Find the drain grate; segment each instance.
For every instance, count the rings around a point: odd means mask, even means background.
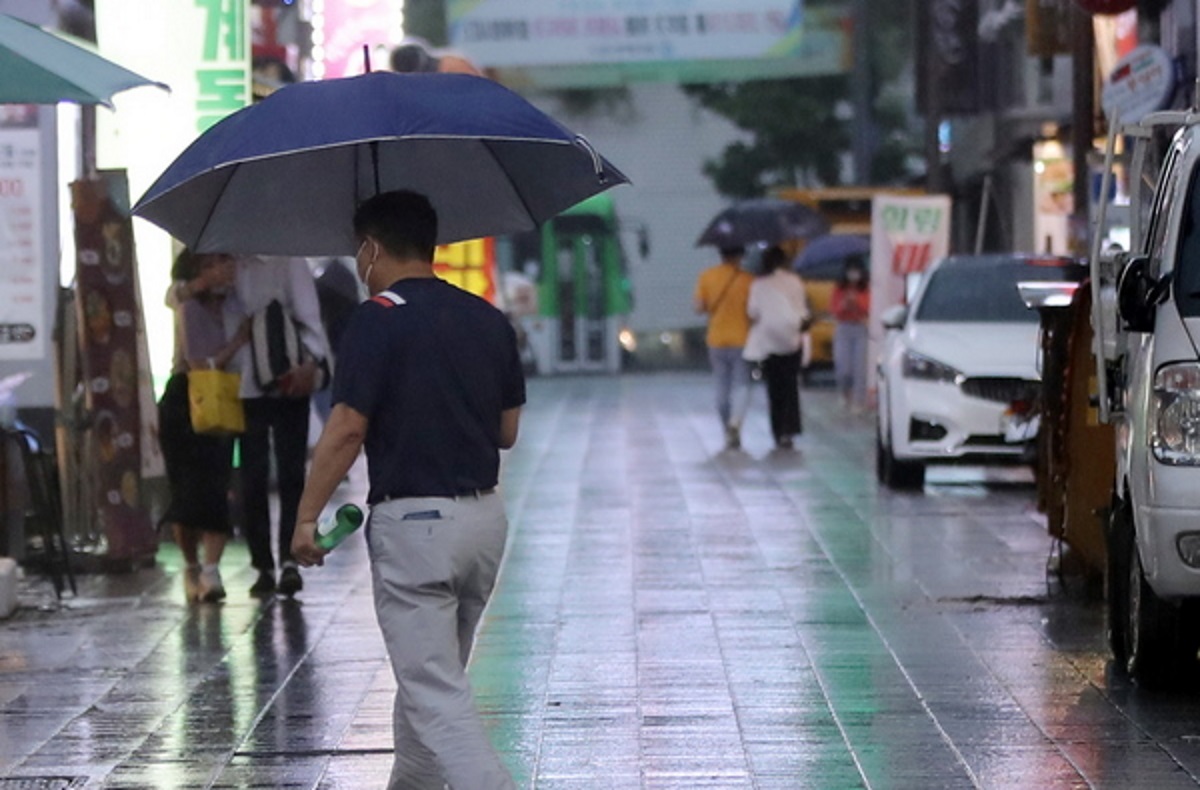
[[[10,777],[6,778],[0,777],[0,790],[72,790],[85,787],[88,777],[65,777],[61,776],[47,777],[30,777]]]

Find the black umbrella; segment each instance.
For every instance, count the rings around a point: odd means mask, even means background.
[[[758,198],[736,202],[719,213],[709,224],[697,241],[697,246],[710,245],[720,247],[743,246],[756,243],[775,244],[791,239],[805,239],[828,233],[829,223],[816,211],[798,202],[773,198]]]

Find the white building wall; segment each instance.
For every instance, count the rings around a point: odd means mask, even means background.
[[[702,170],[705,160],[716,156],[732,141],[749,138],[727,121],[698,107],[676,84],[640,83],[629,86],[630,106],[611,112],[599,109],[582,116],[570,116],[552,94],[530,97],[532,101],[576,132],[585,135],[594,146],[628,176],[634,185],[615,187],[611,192],[623,230],[622,239],[629,262],[635,306],[628,326],[639,333],[702,326],[704,318],[693,313],[691,298],[694,282],[701,269],[717,260],[714,248],[697,248],[694,243],[709,221],[728,201],[719,196]],[[639,255],[635,229],[644,224],[648,231],[650,251],[645,259]]]

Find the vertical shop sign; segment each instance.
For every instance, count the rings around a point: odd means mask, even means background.
[[[443,279],[460,288],[494,303],[496,298],[495,281],[495,240],[491,238],[482,238],[437,247],[434,262],[435,272]]]
[[[931,91],[937,91],[937,108],[944,113],[971,113],[981,110],[991,75],[980,68],[979,15],[978,5],[970,0],[923,0],[917,4],[917,23],[925,43],[918,47],[918,74],[929,75],[933,78],[918,80],[918,106],[923,112],[928,110]]]
[[[922,196],[878,195],[872,201],[871,226],[871,293],[869,359],[876,359],[882,337],[882,313],[890,307],[906,302],[906,288],[910,276],[922,273],[931,263],[948,254],[951,202],[948,196]],[[873,390],[875,383],[874,366],[868,366],[869,384]]]
[[[195,0],[196,5],[204,14],[203,39],[199,65],[196,70],[196,132],[203,132],[227,115],[248,104],[249,90],[249,70],[246,28],[246,0]]]
[[[40,202],[41,157],[35,107],[16,106],[0,117],[0,360],[41,360],[47,354],[43,304],[43,267],[39,252],[42,242]]]
[[[85,467],[94,478],[95,501],[88,503],[107,542],[107,558],[121,560],[152,558],[158,546],[148,513],[141,506],[141,427],[137,370],[139,313],[128,185],[124,171],[101,171],[95,178],[71,183],[77,255],[77,306],[87,410],[92,417]]]

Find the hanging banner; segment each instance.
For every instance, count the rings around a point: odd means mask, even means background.
[[[129,190],[124,171],[101,171],[95,179],[71,183],[77,257],[76,287],[81,356],[88,414],[92,415],[84,467],[92,477],[95,501],[88,503],[107,544],[106,558],[121,561],[152,560],[157,549],[157,538],[148,513],[141,507],[142,451],[138,367],[139,313]]]
[[[43,291],[43,263],[39,252],[42,246],[41,195],[41,156],[36,108],[17,105],[0,108],[0,360],[41,360],[48,354]]]
[[[994,79],[994,71],[981,67],[978,4],[969,0],[924,0],[917,4],[917,28],[922,45],[917,47],[917,73],[925,77],[917,81],[917,107],[925,113],[934,102],[939,113],[974,113],[984,108],[986,98],[991,95],[990,81]]]
[[[803,34],[804,6],[800,0],[744,0],[734,5],[725,0],[642,0],[634,4],[623,0],[597,0],[585,4],[573,0],[449,0],[448,11],[450,45],[463,51],[482,67],[500,67],[560,64],[787,57],[796,55]]]
[[[931,263],[949,254],[951,199],[944,195],[924,196],[878,195],[872,199],[871,226],[871,294],[869,348],[869,360],[877,359],[883,334],[882,313],[890,307],[907,302],[907,287],[911,278],[924,272]],[[868,365],[868,383],[873,392],[876,381],[875,365]]]
[[[319,70],[319,77],[324,79],[359,75],[366,71],[363,49],[364,45],[370,47],[373,71],[387,68],[387,54],[403,37],[403,4],[401,0],[324,0],[322,13],[313,18],[314,40],[320,38],[322,43],[319,49],[314,46],[314,61]]]

